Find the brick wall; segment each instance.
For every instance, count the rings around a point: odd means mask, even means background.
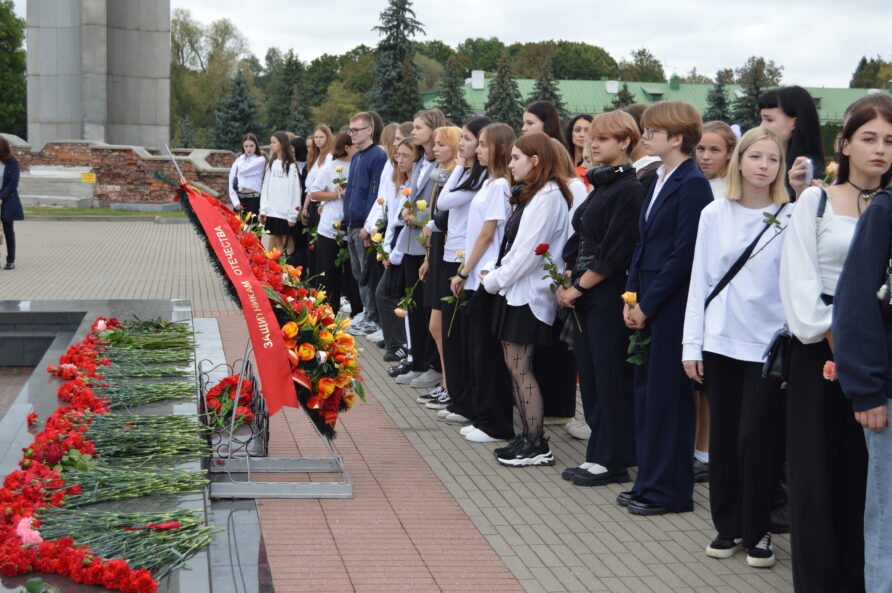
[[[59,166],[89,168],[96,176],[95,197],[101,206],[113,203],[163,203],[171,200],[173,193],[168,187],[154,178],[152,172],[159,169],[176,182],[178,176],[174,167],[166,157],[152,155],[147,157],[131,147],[99,145],[82,142],[50,142],[45,145],[42,151],[33,154],[24,147],[16,147],[24,170],[33,165],[42,166]],[[177,161],[185,177],[190,181],[200,181],[224,196],[228,190],[228,170],[235,157],[233,153],[225,151],[212,151],[205,157],[209,168],[198,165],[188,157],[192,151],[176,150]],[[225,171],[213,170],[224,167]]]

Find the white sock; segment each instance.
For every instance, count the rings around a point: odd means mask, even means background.
[[[694,454],[695,459],[707,464],[709,463],[709,453],[695,449]]]
[[[607,468],[599,464],[592,464],[587,471],[593,474],[599,474],[607,472]]]
[[[594,463],[585,462],[578,466],[580,468],[578,469],[586,470],[595,465]]]

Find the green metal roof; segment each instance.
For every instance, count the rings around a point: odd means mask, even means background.
[[[637,102],[649,104],[659,100],[679,100],[691,103],[702,112],[707,106],[707,95],[714,85],[680,83],[675,91],[668,83],[620,81],[619,87],[626,84]],[[567,112],[572,114],[581,113],[597,114],[603,112],[611,103],[615,95],[606,91],[606,81],[560,80],[558,84]],[[868,89],[805,87],[818,103],[819,116],[822,122],[840,122],[845,110],[852,102],[868,93]],[[466,99],[476,113],[483,113],[488,89],[472,89],[469,82],[464,85]],[[521,96],[527,97],[533,92],[535,79],[517,79]],[[429,109],[435,106],[439,91],[430,91],[423,94],[424,106]],[[738,85],[726,85],[729,102],[735,99]],[[486,87],[492,79],[488,78],[484,81]],[[889,88],[880,92],[890,93]]]

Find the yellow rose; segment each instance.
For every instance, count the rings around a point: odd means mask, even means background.
[[[407,311],[404,309],[399,307],[394,309],[394,313],[397,317],[404,318],[407,316]]]
[[[637,304],[637,292],[626,292],[621,295],[621,298],[625,304],[631,307]]]
[[[283,326],[281,330],[284,338],[288,339],[292,339],[297,335],[298,331],[298,327],[296,323],[292,321],[290,321]]]
[[[463,260],[465,256],[465,251],[463,250],[457,250],[456,252],[456,256],[459,260]]]
[[[425,211],[428,205],[426,201],[424,200],[420,200],[416,201],[416,206],[419,211]]]
[[[375,243],[381,243],[383,240],[383,236],[380,232],[371,237],[371,241]]]
[[[343,167],[342,165],[338,165],[337,167],[336,165],[335,171],[339,173],[343,172]]]
[[[336,229],[339,229],[341,225],[341,221],[339,220],[335,221],[334,222],[332,226]]]
[[[383,261],[385,258],[383,254],[381,253],[377,253],[376,256],[376,260],[379,261]]]

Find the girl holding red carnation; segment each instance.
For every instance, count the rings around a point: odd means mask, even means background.
[[[515,186],[510,201],[515,207],[505,226],[505,234],[496,262],[484,264],[482,284],[486,291],[496,295],[492,317],[492,331],[502,343],[504,359],[513,383],[515,400],[521,415],[523,431],[509,446],[496,450],[497,462],[509,466],[554,465],[554,457],[544,436],[544,401],[541,388],[533,370],[533,357],[537,346],[550,346],[554,338],[553,328],[556,312],[556,304],[550,289],[551,282],[543,266],[543,259],[535,255],[536,246],[545,243],[560,253],[566,240],[572,195],[563,177],[561,156],[547,135],[540,133],[530,133],[517,140],[512,148],[509,166]]]

